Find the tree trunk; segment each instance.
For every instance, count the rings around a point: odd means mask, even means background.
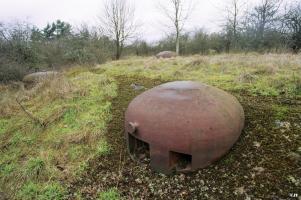
[[[117,40],[116,45],[116,55],[115,56],[116,60],[119,60],[121,56],[121,47],[119,42]]]
[[[179,55],[180,51],[179,53],[180,49],[180,41],[179,32],[177,32],[176,39],[176,54]]]
[[[233,49],[236,50],[237,46],[237,24],[238,18],[237,20],[238,16],[238,1],[236,0],[234,2],[234,9],[235,9],[234,13],[233,28]]]

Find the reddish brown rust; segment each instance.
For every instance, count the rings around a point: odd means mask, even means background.
[[[244,125],[244,112],[242,107],[235,97],[221,90],[214,87],[199,83],[190,81],[177,81],[158,86],[143,93],[134,99],[130,104],[126,112],[125,121],[126,136],[129,152],[132,153],[141,145],[148,146],[150,154],[151,166],[156,171],[168,174],[175,170],[178,171],[193,171],[197,169],[206,167],[229,151],[240,135]]]

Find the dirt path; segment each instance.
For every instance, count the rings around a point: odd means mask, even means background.
[[[148,164],[142,164],[131,161],[127,153],[123,134],[124,128],[124,113],[130,101],[142,91],[135,91],[129,86],[133,83],[141,84],[148,89],[163,82],[142,77],[136,78],[122,76],[117,78],[119,85],[118,97],[113,100],[113,118],[109,126],[107,137],[113,148],[112,154],[106,157],[98,158],[90,162],[88,172],[71,184],[70,190],[71,198],[73,193],[80,192],[85,199],[96,199],[98,192],[116,186],[124,199],[244,199],[249,198],[254,199],[290,199],[290,194],[295,193],[301,195],[300,179],[301,175],[300,163],[289,158],[288,154],[297,150],[301,145],[300,139],[301,127],[301,106],[291,105],[288,113],[282,121],[277,120],[271,106],[279,103],[276,99],[264,97],[257,97],[235,94],[244,107],[246,115],[246,125],[240,139],[230,152],[219,161],[209,167],[190,174],[180,174],[169,176],[165,176],[151,171]]]

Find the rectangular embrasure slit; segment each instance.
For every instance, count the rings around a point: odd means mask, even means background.
[[[149,144],[141,140],[140,140],[134,136],[132,134],[128,133],[129,137],[129,150],[132,155],[137,159],[142,162],[145,161],[149,161],[150,156],[149,145]]]
[[[180,172],[183,171],[183,172],[187,170],[188,172],[191,169],[192,157],[191,155],[170,151],[170,167],[175,170]]]

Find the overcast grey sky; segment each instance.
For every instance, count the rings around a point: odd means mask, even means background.
[[[78,25],[84,22],[94,26],[97,22],[97,18],[101,13],[104,0],[0,0],[0,21],[9,22],[15,20],[23,21],[26,20],[40,27],[46,26],[47,22],[51,22],[57,19],[61,19],[67,21],[73,25]],[[161,13],[158,8],[158,3],[166,4],[168,0],[128,0],[135,6],[136,12],[136,16],[142,25],[142,33],[141,37],[150,41],[157,40],[165,35],[164,30],[166,30],[162,25],[163,18]],[[195,5],[188,22],[186,24],[186,29],[191,30],[195,28],[204,28],[208,31],[217,31],[219,27],[222,11],[226,3],[230,0],[194,0]],[[253,3],[259,0],[249,0],[248,3]]]

